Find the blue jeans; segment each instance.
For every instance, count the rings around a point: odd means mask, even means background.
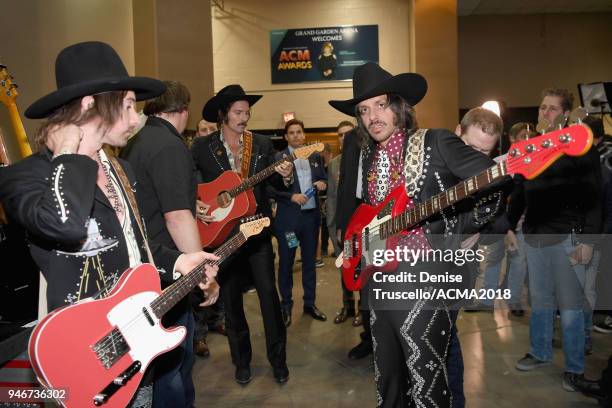
[[[584,309],[585,331],[585,344],[591,344],[591,334],[593,323],[593,309],[594,309],[597,297],[596,288],[596,282],[601,256],[601,249],[595,249],[590,263],[586,265],[584,289],[586,300]]]
[[[184,341],[175,349],[155,359],[155,373],[156,377],[153,388],[153,408],[159,408],[174,407],[179,408],[186,407],[191,408],[195,401],[195,390],[192,378],[192,370],[195,359],[193,349],[194,316],[188,303],[184,299],[164,317],[165,327],[179,325],[187,327],[187,334]]]
[[[527,266],[525,256],[525,247],[524,236],[520,231],[516,233],[518,245],[517,251],[507,251],[508,290],[510,288],[511,297],[508,301],[508,304],[515,308],[520,308],[522,290],[524,282]],[[490,289],[494,290],[498,288],[503,258],[505,251],[505,243],[503,238],[487,246],[487,266],[484,275],[484,289]],[[494,304],[492,299],[486,298],[481,301],[481,303],[490,306]]]
[[[502,262],[504,255],[505,248],[504,243],[504,238],[487,245],[486,262],[486,268],[484,274],[484,289],[488,290],[490,289],[494,290],[498,288]],[[492,306],[495,300],[489,298],[485,298],[480,301],[483,305]]]
[[[517,243],[517,249],[514,251],[507,251],[508,259],[508,287],[511,293],[511,299],[507,302],[515,308],[520,308],[523,287],[527,270],[526,252],[524,236],[520,231],[516,233]]]
[[[583,310],[585,299],[583,288],[585,273],[585,265],[572,266],[569,261],[569,256],[575,248],[569,237],[561,243],[539,248],[532,247],[527,243],[527,260],[529,271],[530,298],[532,309],[530,320],[530,354],[541,361],[552,361],[552,343],[555,313],[558,307],[561,315],[561,325],[565,363],[565,371],[580,374],[584,373],[585,323]]]

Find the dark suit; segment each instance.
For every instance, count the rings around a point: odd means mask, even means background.
[[[450,406],[451,385],[445,381],[439,382],[439,374],[444,371],[440,367],[447,364],[446,358],[452,330],[451,317],[444,302],[428,301],[423,303],[402,301],[402,310],[390,310],[382,307],[373,301],[371,305],[371,330],[374,341],[375,363],[379,371],[376,380],[380,398],[378,406],[387,407],[411,406],[417,401],[424,406]],[[416,203],[420,203],[466,179],[483,171],[495,164],[490,158],[468,146],[454,134],[444,129],[431,129],[426,133],[422,147],[422,169],[413,198]],[[490,207],[480,206],[473,212],[474,202],[468,199],[446,210],[443,215],[435,215],[423,223],[423,231],[430,247],[434,249],[459,249],[464,234],[470,234],[478,230],[486,217],[491,211]],[[399,264],[398,271],[426,271],[435,273],[453,266],[440,262],[419,262],[413,267],[406,263]],[[375,149],[370,139],[364,146],[363,175],[367,174],[374,163]],[[364,198],[368,201],[368,179],[364,176],[363,183]],[[424,391],[433,388],[434,383],[437,388],[432,401]],[[453,274],[466,273],[467,267],[453,267]],[[437,368],[425,370],[419,369],[432,361]],[[404,140],[404,152],[408,143],[410,136]],[[414,289],[414,283],[403,288],[409,290]],[[370,281],[372,289],[380,285]],[[403,326],[410,319],[409,330]],[[397,361],[407,362],[398,366]]]
[[[250,274],[258,294],[266,337],[267,357],[274,368],[285,364],[286,356],[286,331],[282,318],[279,300],[274,278],[274,258],[269,228],[260,234],[249,239],[244,245],[222,264],[218,276],[226,314],[226,329],[233,363],[238,367],[249,367],[252,355],[249,331],[243,308],[243,281],[246,274]],[[192,147],[194,162],[201,175],[203,182],[211,182],[231,167],[218,131],[207,137],[196,139]],[[249,175],[253,175],[272,164],[272,144],[267,137],[254,134]],[[271,217],[271,210],[268,196],[269,178],[254,186],[254,193],[257,204],[257,212]],[[281,177],[273,174],[272,178]]]
[[[296,248],[290,248],[287,239],[287,233],[295,233],[301,249],[302,263],[302,280],[304,292],[304,307],[315,307],[316,287],[316,278],[315,263],[319,229],[321,220],[319,202],[314,196],[315,208],[302,210],[301,206],[291,201],[293,194],[304,193],[310,186],[304,187],[304,191],[301,190],[297,171],[294,166],[292,182],[287,186],[282,183],[275,183],[274,197],[277,202],[277,208],[274,229],[278,242],[279,256],[279,274],[278,279],[282,300],[282,305],[285,310],[290,310],[293,304],[292,296],[293,282],[293,270]],[[319,181],[327,181],[322,156],[313,153],[308,159],[312,183]],[[289,150],[287,149],[276,154],[276,159],[280,160],[284,155],[289,155]]]

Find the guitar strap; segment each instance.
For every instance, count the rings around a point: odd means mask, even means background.
[[[425,136],[428,129],[418,129],[415,133],[411,135],[407,142],[408,144],[406,150],[403,170],[405,178],[405,186],[406,192],[409,197],[414,198],[417,191],[419,181],[423,173],[423,167],[425,156],[424,146]]]
[[[245,130],[243,134],[242,158],[241,163],[241,174],[243,179],[248,179],[250,167],[252,155],[252,149],[253,137],[250,131]]]
[[[139,228],[147,254],[149,262],[153,265],[155,265],[143,224],[139,211],[135,196],[131,186],[129,180],[122,167],[114,156],[109,153],[107,156],[115,172],[119,176],[119,180],[127,196],[130,207],[133,213]]]

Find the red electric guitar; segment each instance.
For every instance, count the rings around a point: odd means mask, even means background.
[[[343,244],[343,252],[337,261],[337,265],[341,264],[344,282],[347,288],[353,291],[360,290],[375,271],[392,271],[398,266],[396,261],[387,262],[378,267],[373,264],[373,254],[375,250],[395,249],[402,232],[411,229],[430,217],[505,176],[518,173],[529,179],[533,179],[564,154],[578,156],[585,154],[592,146],[592,132],[587,126],[576,124],[564,129],[560,129],[540,136],[512,144],[506,160],[501,162],[481,173],[463,181],[444,192],[434,196],[406,211],[408,198],[404,186],[400,186],[393,190],[383,202],[376,206],[361,204],[352,216],[346,231]]]
[[[197,224],[203,248],[215,247],[221,244],[235,226],[240,218],[254,214],[256,210],[257,205],[252,188],[275,172],[274,168],[286,161],[292,162],[297,159],[306,159],[315,152],[322,152],[324,148],[323,143],[316,143],[295,149],[291,155],[276,162],[254,175],[244,180],[239,173],[232,171],[225,171],[216,179],[209,183],[202,183],[198,185],[198,199],[210,206],[209,214],[215,217],[215,221],[206,225],[199,220]]]
[[[205,262],[161,292],[158,270],[150,263],[126,270],[108,296],[102,299],[85,299],[75,304],[55,310],[44,318],[33,331],[29,344],[29,353],[33,368],[42,384],[51,389],[67,389],[67,399],[59,401],[65,407],[83,408],[104,405],[110,407],[126,407],[132,398],[149,364],[155,357],[173,349],[181,343],[187,333],[183,326],[166,329],[161,324],[161,317],[205,278],[204,271],[205,264],[219,264],[245,242],[250,236],[258,234],[271,223],[269,218],[250,217],[251,221],[242,224],[239,232],[214,252],[220,259],[215,262]]]

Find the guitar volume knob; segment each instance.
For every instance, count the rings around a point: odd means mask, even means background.
[[[526,146],[525,149],[527,153],[533,153],[536,149],[535,145],[531,144],[530,144]]]
[[[520,152],[518,148],[515,148],[511,150],[509,154],[512,157],[516,157],[520,156]]]
[[[550,148],[552,145],[552,141],[549,139],[545,139],[547,140],[544,140],[541,144],[542,147],[545,148]]]

